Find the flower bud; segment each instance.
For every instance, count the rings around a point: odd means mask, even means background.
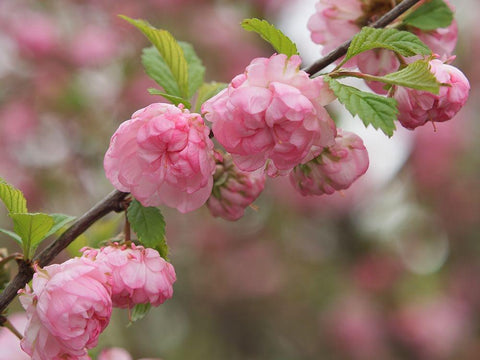
[[[440,89],[439,94],[434,94],[429,92],[400,87],[396,89],[394,96],[398,103],[399,114],[398,119],[403,126],[409,129],[413,129],[424,124],[428,121],[437,122],[441,122],[446,121],[454,117],[467,101],[470,88],[469,82],[463,73],[457,68],[435,59],[430,61],[431,71],[440,83],[445,84]]]
[[[245,172],[237,168],[234,164],[230,155],[216,152],[216,170],[214,176],[214,185],[211,195],[206,204],[213,216],[220,217],[232,221],[237,220],[243,216],[245,208],[252,204],[263,190],[265,181],[265,176],[263,171]]]
[[[314,195],[331,194],[336,191],[346,189],[358,178],[366,172],[369,164],[368,153],[361,138],[355,134],[338,129],[337,137],[335,139],[335,145],[327,148],[316,158],[304,164],[297,166],[290,174],[290,180],[294,187],[303,195]]]

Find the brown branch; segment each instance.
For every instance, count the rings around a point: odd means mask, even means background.
[[[55,241],[34,258],[32,262],[36,262],[42,267],[47,265],[64,249],[95,222],[104,216],[113,211],[119,212],[125,210],[125,199],[128,193],[113,191],[83,215]],[[23,261],[18,261],[19,269],[17,274],[0,295],[0,314],[2,314],[8,305],[13,301],[17,294],[18,290],[22,289],[32,278],[34,272],[30,263]],[[351,41],[341,45],[326,56],[305,69],[306,72],[313,75],[338,59],[345,54]],[[398,5],[370,26],[378,28],[383,27],[387,25],[421,0],[404,0]],[[5,317],[0,315],[0,325],[3,324]]]
[[[125,210],[124,201],[128,194],[115,190],[108,195],[73,223],[57,240],[52,243],[34,258],[32,262],[36,262],[42,267],[48,265],[56,256],[79,236],[83,233],[94,223],[109,213],[113,211],[119,212]],[[3,313],[9,303],[13,301],[18,291],[23,288],[31,280],[34,272],[32,268],[31,263],[23,261],[18,261],[19,270],[17,274],[0,295],[0,313]]]
[[[345,55],[351,42],[351,39],[341,45],[337,48],[333,50],[324,57],[314,63],[303,70],[311,75],[313,75],[340,58]],[[416,4],[422,0],[405,0],[384,15],[370,26],[376,28],[380,28],[384,27],[389,24],[405,12]]]

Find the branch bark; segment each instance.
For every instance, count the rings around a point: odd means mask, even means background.
[[[324,57],[314,63],[303,70],[311,75],[315,74],[343,56],[345,55],[351,42],[351,39],[341,45],[337,48],[333,50]],[[375,22],[369,26],[376,28],[380,28],[384,27],[392,22],[401,15],[416,4],[422,0],[405,0],[388,12]]]
[[[112,211],[119,212],[125,210],[125,199],[129,193],[120,192],[115,190],[108,195],[83,215],[58,238],[34,258],[32,262],[36,262],[42,267],[47,265],[64,249],[80,235],[86,231],[91,225]],[[23,288],[32,279],[34,272],[31,264],[24,261],[18,261],[19,270],[17,274],[0,295],[0,314],[4,312],[6,308],[15,298],[19,290]],[[346,54],[350,41],[343,44],[318,61],[305,69],[306,72],[312,75],[316,73]],[[404,0],[398,5],[370,26],[377,28],[384,27],[390,23],[421,0]],[[0,315],[0,326],[4,323],[5,317]]]

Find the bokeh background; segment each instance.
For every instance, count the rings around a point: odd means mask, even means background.
[[[450,122],[437,124],[437,132],[428,124],[414,131],[400,130],[390,139],[346,115],[339,105],[328,108],[345,128],[352,129],[364,138],[371,157],[371,167],[363,178],[342,194],[305,198],[296,193],[285,178],[269,180],[264,193],[240,221],[234,223],[212,218],[205,208],[186,215],[164,208],[170,256],[178,274],[174,298],[128,328],[128,312],[116,311],[108,330],[101,336],[99,349],[114,346],[125,347],[135,358],[154,357],[171,360],[346,359],[480,359],[480,125],[479,120],[480,36],[478,0],[454,0],[460,30],[455,65],[463,70],[473,86],[467,106]],[[314,0],[259,0],[237,1],[179,0],[48,0],[42,1],[0,0],[0,176],[24,191],[32,211],[59,212],[79,216],[113,189],[103,174],[102,162],[111,135],[134,111],[160,99],[145,91],[156,84],[144,74],[139,57],[147,41],[116,14],[146,19],[158,27],[168,29],[178,39],[191,42],[207,67],[207,79],[228,82],[256,56],[270,56],[273,50],[253,34],[244,32],[239,24],[242,19],[255,16],[268,19],[296,41],[306,65],[320,57],[320,48],[309,40],[306,22],[314,10]],[[96,244],[118,234],[124,218],[114,214],[97,223],[57,260],[72,256],[84,244]],[[20,250],[7,238],[0,234],[0,245],[12,252]],[[12,226],[4,210],[0,211],[0,225],[9,230]],[[17,302],[11,312],[21,310]]]

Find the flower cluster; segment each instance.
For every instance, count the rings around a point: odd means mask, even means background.
[[[27,323],[24,337],[21,343],[21,348],[35,360],[88,359],[87,350],[97,345],[99,335],[108,325],[113,307],[132,307],[137,304],[150,302],[156,307],[172,296],[173,292],[172,286],[176,278],[173,266],[162,259],[156,250],[143,248],[142,246],[114,244],[100,249],[84,249],[84,256],[71,259],[61,264],[50,265],[36,271],[33,277],[32,284],[22,291],[20,300],[27,313]]]

